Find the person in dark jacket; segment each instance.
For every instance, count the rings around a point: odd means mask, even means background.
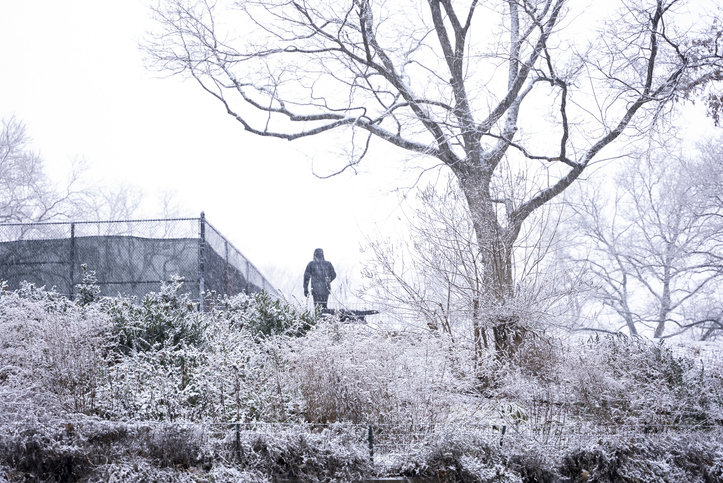
[[[304,296],[308,298],[309,292],[309,281],[311,284],[311,291],[314,301],[314,306],[320,306],[327,309],[328,298],[331,290],[330,283],[336,278],[336,274],[332,264],[324,259],[324,254],[322,248],[318,248],[314,250],[313,261],[309,262],[305,270],[303,283],[304,289]]]

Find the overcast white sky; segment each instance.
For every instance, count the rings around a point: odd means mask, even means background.
[[[110,185],[129,182],[155,197],[158,190],[175,192],[184,216],[198,216],[202,209],[211,222],[279,287],[301,286],[302,273],[315,248],[321,247],[343,277],[357,278],[363,256],[358,247],[377,224],[388,228],[399,221],[394,211],[397,196],[388,194],[399,180],[400,172],[383,168],[385,160],[380,158],[362,168],[367,172],[320,181],[312,173],[312,162],[308,148],[277,140],[261,139],[248,134],[196,85],[176,78],[161,79],[144,69],[138,43],[151,24],[144,0],[102,1],[92,0],[27,0],[0,2],[0,118],[14,115],[24,122],[50,173],[61,179],[75,157],[85,158],[92,166],[91,173]]]

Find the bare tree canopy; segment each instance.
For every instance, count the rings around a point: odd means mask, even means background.
[[[576,213],[575,231],[583,259],[578,262],[584,265],[594,287],[594,298],[622,319],[631,335],[648,332],[656,338],[666,338],[687,331],[704,340],[720,335],[723,304],[720,293],[723,270],[723,207],[714,188],[721,185],[722,148],[712,143],[705,144],[695,153],[682,153],[668,145],[654,143],[643,153],[622,163],[613,187],[599,185],[582,195],[573,207]],[[613,192],[607,197],[603,191]]]
[[[352,155],[341,170],[363,160],[373,140],[382,140],[410,154],[436,158],[454,173],[469,206],[482,262],[483,303],[491,314],[514,296],[513,249],[523,223],[534,211],[564,192],[600,155],[601,151],[633,127],[644,130],[672,101],[705,89],[720,77],[722,58],[718,43],[719,29],[690,30],[685,23],[684,0],[623,1],[598,36],[578,26],[587,21],[584,5],[566,0],[502,0],[495,2],[440,0],[262,0],[236,0],[227,4],[196,0],[163,0],[154,11],[159,27],[145,46],[152,66],[164,72],[191,76],[248,131],[258,135],[293,140],[333,132]],[[499,322],[495,337],[508,338],[507,322]]]
[[[72,174],[64,191],[57,191],[46,175],[40,155],[32,149],[30,139],[23,123],[14,117],[2,120],[0,135],[0,222],[49,221],[62,215],[75,195],[75,186],[78,180],[77,171]]]
[[[88,164],[83,159],[75,159],[63,183],[57,183],[47,175],[42,157],[34,148],[25,124],[15,116],[0,120],[0,223],[48,222],[81,219],[109,220],[130,219],[138,216],[143,195],[140,190],[130,185],[115,183],[113,187],[101,187],[90,181]],[[162,202],[162,212],[171,214],[177,209],[170,193]]]

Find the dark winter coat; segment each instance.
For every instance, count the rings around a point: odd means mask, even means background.
[[[309,283],[310,281],[312,293],[319,295],[327,295],[331,292],[330,284],[336,277],[335,271],[332,265],[329,261],[325,261],[322,249],[319,248],[314,251],[314,257],[313,261],[309,262],[304,273],[304,292],[307,296]]]

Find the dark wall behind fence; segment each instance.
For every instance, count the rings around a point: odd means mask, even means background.
[[[58,292],[72,297],[83,277],[81,265],[85,264],[89,270],[95,271],[102,295],[115,296],[119,294],[142,297],[149,292],[159,290],[161,281],[169,281],[175,274],[185,279],[184,290],[198,301],[202,291],[213,291],[220,295],[232,295],[265,291],[275,297],[281,296],[253,264],[209,223],[203,214],[200,218],[190,218],[104,222],[0,224],[0,279],[7,281],[10,289],[18,289],[24,280],[48,288],[55,287]]]

